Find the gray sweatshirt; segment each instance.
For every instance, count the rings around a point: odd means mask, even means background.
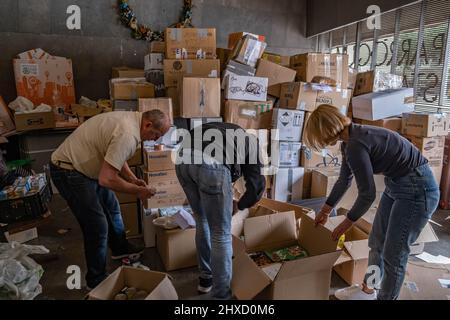
[[[358,190],[358,196],[353,206],[346,216],[352,221],[356,221],[370,208],[376,197],[376,188],[373,176],[375,174],[382,174],[387,177],[393,178],[405,176],[421,165],[428,163],[427,159],[423,157],[418,149],[406,139],[397,133],[390,130],[378,127],[351,124],[349,128],[349,141],[342,144],[343,160],[339,178],[325,203],[334,208],[341,199],[349,188],[354,175]]]

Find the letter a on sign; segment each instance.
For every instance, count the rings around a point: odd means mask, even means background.
[[[71,15],[66,19],[66,25],[69,30],[80,30],[81,28],[81,10],[79,6],[75,5],[71,5],[67,8],[66,13]]]
[[[373,30],[375,29],[380,30],[381,28],[381,18],[380,14],[381,12],[381,8],[377,5],[370,5],[367,9],[367,14],[371,14],[371,15],[367,20],[367,26],[368,30]]]
[[[75,265],[70,265],[67,269],[66,273],[71,275],[67,278],[66,284],[68,289],[71,290],[77,289],[81,289],[81,271],[79,266]]]

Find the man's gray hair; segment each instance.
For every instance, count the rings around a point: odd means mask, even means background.
[[[167,115],[160,110],[156,109],[152,109],[154,110],[147,111],[143,113],[143,118],[148,121],[152,122],[155,129],[160,129],[167,123],[168,119],[168,115]]]

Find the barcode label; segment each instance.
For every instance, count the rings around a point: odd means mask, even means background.
[[[22,64],[21,63],[20,68],[21,75],[26,76],[32,75],[37,76],[39,73],[38,64]]]

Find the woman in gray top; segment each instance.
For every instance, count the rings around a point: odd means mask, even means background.
[[[341,199],[350,186],[354,176],[358,190],[358,195],[345,220],[334,229],[333,238],[338,239],[370,208],[376,197],[376,190],[373,174],[381,174],[385,176],[385,189],[378,207],[369,238],[370,250],[368,268],[363,284],[339,290],[335,294],[338,299],[357,300],[368,300],[372,299],[387,300],[397,299],[404,279],[407,262],[410,251],[409,246],[413,244],[437,207],[439,199],[439,188],[427,161],[416,147],[397,133],[383,128],[353,124],[349,118],[342,115],[337,108],[327,105],[321,105],[312,113],[305,127],[305,142],[309,147],[319,150],[335,144],[338,140],[342,141],[343,160],[339,178],[321,211],[316,215],[316,224],[324,224],[332,210]]]

